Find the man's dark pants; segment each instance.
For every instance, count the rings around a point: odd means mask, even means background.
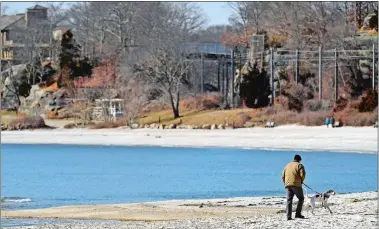
[[[296,216],[301,215],[302,207],[303,207],[304,199],[303,191],[302,187],[291,186],[287,186],[289,187],[286,187],[287,191],[287,204],[286,208],[287,218],[291,218],[292,216],[292,204],[294,195],[299,199],[296,210]]]

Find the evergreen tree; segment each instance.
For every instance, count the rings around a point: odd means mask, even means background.
[[[248,75],[244,75],[240,87],[240,98],[245,100],[246,106],[250,108],[257,108],[264,107],[268,105],[270,101],[268,96],[270,95],[270,86],[269,79],[266,72],[263,70],[260,72],[255,63],[251,71],[249,71]]]

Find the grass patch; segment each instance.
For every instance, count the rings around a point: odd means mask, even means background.
[[[141,124],[145,124],[158,123],[159,118],[160,116],[161,124],[167,125],[174,124],[178,124],[181,119],[183,125],[193,125],[216,124],[224,124],[224,122],[229,122],[229,124],[240,122],[242,115],[244,119],[246,117],[244,116],[253,117],[256,112],[256,109],[235,109],[231,110],[217,110],[189,111],[181,113],[182,117],[175,119],[173,117],[172,110],[167,110],[158,112],[154,112],[147,114],[142,118],[138,119]]]

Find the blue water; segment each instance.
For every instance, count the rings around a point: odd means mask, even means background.
[[[3,144],[1,165],[2,179],[2,197],[17,197],[30,198],[32,202],[6,202],[2,204],[3,208],[16,209],[41,208],[68,205],[116,203],[166,200],[175,199],[187,199],[279,195],[285,194],[281,180],[281,172],[286,163],[290,162],[296,152],[234,149],[204,148],[116,147],[57,145],[23,145]],[[367,154],[327,152],[298,152],[302,157],[307,172],[306,183],[317,191],[324,191],[332,189],[339,193],[370,191],[377,191],[377,154]]]

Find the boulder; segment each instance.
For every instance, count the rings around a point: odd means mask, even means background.
[[[176,124],[170,124],[168,127],[168,129],[176,129],[177,128]]]
[[[194,129],[192,125],[188,125],[187,128],[188,129]]]
[[[225,125],[223,124],[219,124],[218,127],[218,129],[225,129]]]
[[[211,125],[209,124],[204,124],[202,127],[202,129],[209,129],[207,130],[211,129]]]
[[[138,129],[139,128],[139,124],[137,123],[133,123],[132,125],[131,123],[131,128],[134,129]]]
[[[217,129],[217,125],[216,124],[212,124],[210,129],[213,130]]]
[[[242,126],[246,128],[251,128],[256,126],[258,124],[256,122],[248,121]]]
[[[144,127],[146,129],[151,127],[147,124],[145,124]]]
[[[151,124],[150,125],[151,130],[152,129],[156,129],[158,125],[159,124],[153,123]]]
[[[162,124],[161,124],[159,125],[159,129],[163,130],[163,128],[164,130],[166,125]]]

